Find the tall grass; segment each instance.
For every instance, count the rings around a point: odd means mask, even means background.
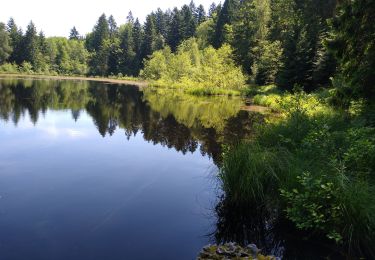
[[[322,104],[311,106],[304,101],[309,100],[305,93],[297,94],[288,97],[281,106],[284,119],[274,123],[259,127],[257,137],[253,140],[239,144],[235,147],[230,148],[224,153],[222,166],[219,175],[227,199],[242,206],[253,207],[267,207],[271,211],[277,211],[280,216],[288,219],[299,229],[308,231],[313,235],[323,235],[351,254],[359,256],[375,257],[374,248],[372,244],[375,238],[375,163],[375,128],[367,126],[363,119],[353,118],[349,115],[329,108]]]

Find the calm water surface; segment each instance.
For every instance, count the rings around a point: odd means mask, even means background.
[[[218,218],[213,210],[218,201],[218,185],[215,176],[220,159],[221,145],[233,142],[251,134],[251,124],[258,116],[239,110],[244,101],[239,99],[215,98],[196,98],[147,90],[143,92],[134,87],[74,81],[0,79],[0,259],[10,260],[29,259],[194,259],[202,246],[211,242]]]

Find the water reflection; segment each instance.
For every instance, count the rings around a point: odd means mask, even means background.
[[[46,136],[57,142],[44,147],[44,139],[32,132],[21,133],[7,126],[11,134],[0,140],[3,148],[0,152],[0,168],[5,174],[1,175],[0,192],[7,194],[8,199],[2,199],[0,206],[0,245],[0,252],[12,257],[15,247],[20,247],[22,256],[48,248],[57,249],[45,254],[43,258],[27,258],[35,259],[85,259],[90,252],[92,259],[104,259],[111,255],[113,259],[124,259],[123,247],[132,258],[150,259],[153,252],[163,253],[166,259],[181,259],[182,246],[185,250],[185,259],[191,259],[204,244],[191,229],[203,236],[208,230],[201,231],[206,221],[189,211],[197,207],[196,195],[199,189],[205,189],[208,180],[197,179],[202,173],[202,165],[212,164],[207,160],[203,162],[200,154],[212,158],[215,164],[220,165],[221,146],[233,144],[242,139],[251,137],[254,125],[264,121],[263,115],[239,110],[244,102],[239,98],[213,97],[196,97],[160,90],[146,89],[141,91],[136,87],[81,81],[25,80],[12,78],[0,80],[0,120],[18,127],[34,127],[25,123],[28,119]],[[223,196],[214,209],[215,216],[210,222],[216,222],[212,237],[215,243],[236,242],[243,244],[256,243],[265,253],[283,256],[287,259],[315,259],[332,254],[333,250],[327,250],[317,241],[313,244],[300,239],[309,235],[299,233],[289,224],[269,210],[254,207],[231,205]],[[188,158],[180,158],[172,149],[184,154],[195,153]],[[120,141],[124,139],[134,140],[125,146]],[[64,135],[78,142],[68,142]],[[142,243],[147,244],[148,250],[144,250]],[[206,196],[214,200],[210,193],[206,192]],[[26,259],[18,256],[8,259]],[[13,236],[20,224],[22,228]],[[52,121],[58,117],[60,124]],[[153,237],[148,230],[155,230]],[[94,127],[86,121],[94,122]],[[110,137],[104,142],[102,137]],[[161,149],[157,144],[169,149]],[[61,247],[53,239],[62,243]],[[36,139],[30,142],[24,139]],[[77,229],[84,230],[78,234]],[[133,245],[130,240],[136,241]]]
[[[260,114],[240,111],[243,101],[239,98],[213,97],[209,98],[195,97],[186,95],[147,89],[142,92],[136,87],[115,85],[83,81],[26,80],[22,79],[1,79],[0,84],[0,118],[6,121],[11,120],[17,126],[21,116],[28,112],[32,123],[37,124],[40,114],[45,114],[48,109],[55,110],[70,110],[73,121],[78,121],[82,110],[86,111],[91,117],[101,136],[112,135],[119,129],[123,129],[125,134],[128,139],[140,132],[145,140],[171,148],[183,153],[194,152],[199,149],[202,155],[207,155],[219,163],[222,144],[234,143],[252,134],[252,127],[254,123],[264,120]]]

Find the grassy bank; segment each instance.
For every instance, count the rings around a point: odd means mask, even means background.
[[[327,91],[310,94],[299,92],[295,94],[278,92],[274,87],[265,87],[257,90],[253,99],[254,103],[268,106],[284,115],[278,120],[258,127],[258,133],[256,138],[228,149],[225,153],[220,175],[222,186],[228,200],[242,207],[259,207],[269,211],[276,211],[279,217],[288,219],[298,229],[306,231],[313,237],[324,237],[347,253],[357,256],[375,257],[375,252],[373,247],[375,224],[375,144],[374,109],[356,103],[356,108],[349,111],[342,111],[329,105],[330,97]]]
[[[176,91],[182,91],[186,94],[198,96],[222,95],[231,96],[239,96],[243,95],[243,92],[238,90],[232,89],[225,89],[217,87],[209,86],[208,87],[204,85],[196,83],[188,82],[177,83],[160,80],[156,81],[150,81],[149,84],[150,86],[167,90],[169,89],[171,92]]]

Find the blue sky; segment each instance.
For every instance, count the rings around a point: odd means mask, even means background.
[[[42,29],[47,36],[68,36],[71,28],[75,26],[82,35],[92,30],[92,28],[100,15],[104,12],[108,15],[113,14],[118,24],[124,23],[129,10],[132,10],[134,17],[139,17],[142,22],[146,15],[159,7],[164,10],[169,8],[178,7],[190,3],[190,0],[121,0],[91,0],[86,1],[72,0],[57,1],[55,0],[13,0],[9,1],[5,1],[0,9],[0,21],[6,23],[12,16],[18,25],[25,29],[31,19],[40,31]],[[196,5],[203,4],[207,10],[212,2],[220,3],[220,0],[195,0]]]

